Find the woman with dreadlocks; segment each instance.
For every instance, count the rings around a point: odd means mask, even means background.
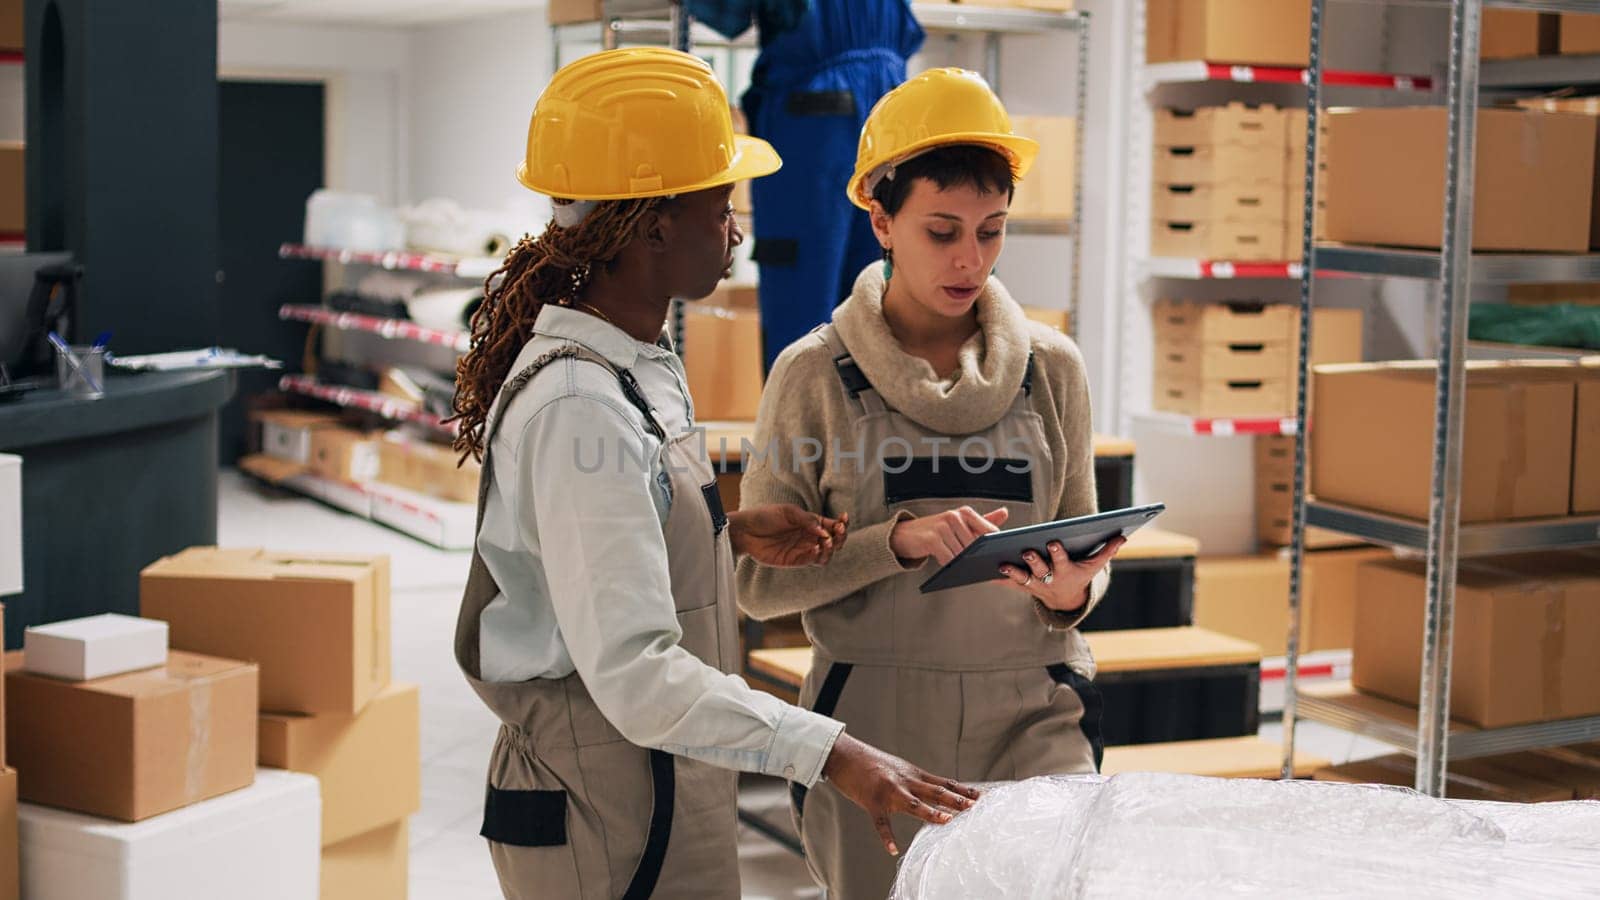
[[[597,53],[558,71],[535,105],[520,182],[555,199],[554,220],[539,237],[521,242],[490,281],[458,373],[459,449],[484,459],[476,549],[455,636],[455,656],[472,686],[503,723],[490,760],[483,832],[507,898],[738,897],[735,770],[763,772],[809,787],[823,777],[868,813],[892,853],[888,817],[899,812],[936,824],[969,807],[978,793],[856,741],[835,721],[749,689],[733,672],[739,659],[733,595],[733,552],[748,554],[771,566],[819,565],[844,541],[846,523],[781,505],[724,513],[703,442],[697,438],[682,365],[661,333],[672,297],[705,297],[726,271],[741,235],[728,203],[733,182],[773,172],[781,163],[767,144],[732,133],[725,93],[704,61],[675,51],[643,49]]]

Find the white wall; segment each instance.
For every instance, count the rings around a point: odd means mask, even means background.
[[[409,137],[406,81],[409,69],[410,39],[402,29],[292,25],[245,21],[224,21],[219,26],[218,64],[220,77],[324,81],[328,87],[326,116],[328,145],[325,185],[329,187],[372,194],[387,205],[405,201],[408,190]]]
[[[470,209],[510,210],[528,231],[537,231],[549,216],[548,203],[515,181],[516,166],[524,154],[528,122],[534,103],[551,74],[551,34],[542,8],[414,30],[409,33],[410,79],[410,174],[407,194],[413,203],[432,197],[450,198]]]

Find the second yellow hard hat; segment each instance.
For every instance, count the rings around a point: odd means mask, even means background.
[[[854,174],[847,189],[851,202],[864,209],[870,208],[872,179],[882,169],[943,145],[965,144],[985,146],[1001,154],[1010,162],[1014,178],[1020,179],[1028,171],[1040,148],[1036,141],[1014,134],[1007,111],[979,74],[959,68],[938,68],[917,74],[882,97],[872,109],[862,129]]]

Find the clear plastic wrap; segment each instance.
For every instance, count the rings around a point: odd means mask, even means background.
[[[923,829],[902,860],[893,896],[897,900],[954,900],[978,897],[1036,898],[1219,897],[1451,897],[1600,897],[1600,801],[1525,805],[1434,800],[1400,788],[1328,783],[1214,779],[1161,773],[1112,776],[1057,776],[989,786],[981,803],[946,827]]]

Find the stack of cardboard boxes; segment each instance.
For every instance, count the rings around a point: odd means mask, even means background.
[[[762,334],[757,287],[724,282],[711,296],[686,305],[684,319],[683,360],[697,422],[750,421],[755,419],[764,381]]]
[[[318,789],[312,777],[257,772],[255,751],[259,668],[253,662],[169,649],[165,623],[118,615],[103,615],[26,629],[24,650],[6,654],[6,761],[18,770],[4,779],[5,825],[0,825],[0,847],[19,864],[21,890],[36,900],[101,897],[198,900],[218,896],[307,900],[316,895]],[[16,868],[10,868],[0,894],[14,883]],[[16,806],[11,791],[28,803]]]
[[[1310,0],[1149,0],[1146,5],[1146,62],[1153,63],[1201,60],[1220,63],[1301,67],[1309,64]]]
[[[1151,251],[1154,256],[1235,260],[1279,260],[1285,257],[1288,158],[1287,116],[1277,107],[1232,103],[1224,107],[1206,107],[1195,110],[1162,109],[1156,112],[1154,142]]]
[[[407,819],[420,805],[420,753],[418,688],[390,682],[389,566],[387,557],[286,554],[258,550],[194,548],[150,565],[141,576],[142,614],[170,623],[172,646],[257,661],[260,668],[260,693],[259,752],[260,764],[315,775],[321,783],[322,899],[406,896]]]
[[[1155,362],[1153,407],[1157,410],[1209,417],[1293,415],[1298,364],[1298,312],[1292,306],[1250,302],[1194,303],[1177,300],[1160,300],[1153,307]],[[1312,363],[1362,359],[1362,315],[1359,310],[1321,309],[1314,311]]]
[[[1559,14],[1485,9],[1482,18],[1481,57],[1490,60],[1524,58],[1554,55],[1586,55],[1600,53],[1600,15],[1573,13]]]
[[[1030,171],[1016,186],[1008,217],[1014,221],[1039,221],[1058,222],[1073,218],[1075,200],[1076,120],[1066,116],[1016,115],[1011,117],[1013,132],[1039,142],[1040,151]]]

